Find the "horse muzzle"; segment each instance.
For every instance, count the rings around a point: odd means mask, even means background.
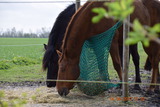
[[[58,90],[58,94],[63,97],[64,97],[69,94],[69,92],[68,88],[62,88]]]

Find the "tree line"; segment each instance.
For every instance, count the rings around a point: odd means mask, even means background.
[[[39,31],[38,29],[36,33],[31,32],[27,33],[23,32],[23,30],[16,30],[16,29],[14,26],[12,29],[8,29],[5,31],[0,30],[0,37],[11,38],[48,38],[50,31],[50,29],[48,29],[44,27],[42,27]]]

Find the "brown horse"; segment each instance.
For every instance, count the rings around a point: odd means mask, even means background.
[[[150,59],[152,70],[153,68],[152,77],[151,83],[157,83],[157,81],[160,83],[159,67],[160,55],[160,44],[157,43],[153,41],[152,42],[151,40],[150,45],[149,47],[144,47],[144,49],[148,56],[149,61]],[[150,19],[151,25],[152,26],[157,23],[160,23],[160,1],[154,0],[143,0],[144,5],[145,5],[148,10],[151,17]],[[159,93],[159,88],[157,85],[156,89],[154,85],[151,85],[150,87],[150,91],[153,92],[153,91],[157,92],[158,91]],[[160,33],[159,34],[160,36]]]
[[[160,1],[154,0],[142,0],[144,4],[149,11],[151,18],[151,26],[152,26],[157,23],[160,23]],[[152,66],[151,67],[151,63],[149,59],[150,58],[147,58],[144,68],[146,70],[151,70]]]
[[[58,58],[57,54],[55,50],[57,50],[61,51],[61,48],[62,40],[64,36],[65,31],[70,20],[70,17],[74,14],[75,8],[75,4],[71,4],[73,5],[68,6],[65,10],[60,13],[57,18],[49,36],[48,45],[44,45],[45,51],[46,49],[43,59],[43,68],[44,70],[47,69],[47,79],[57,79],[58,71]],[[137,44],[135,45],[130,45],[130,52],[129,52],[132,56],[135,67],[135,82],[137,83],[141,82],[139,66],[139,60],[140,58],[138,53]],[[56,86],[56,82],[54,81],[46,81],[47,87],[54,87]],[[122,62],[123,53],[122,49],[123,51],[122,41],[120,41],[119,46],[120,50],[120,54],[121,62]],[[114,60],[118,59],[117,58],[113,59],[114,65],[114,67],[117,72],[120,68],[118,64],[118,67],[117,64]],[[137,84],[135,84],[135,89],[140,89],[139,85]],[[147,65],[146,67],[150,67],[150,63],[148,63],[149,62],[151,61],[147,60]],[[62,20],[64,21],[61,21]]]
[[[84,41],[95,35],[99,34],[107,30],[113,26],[116,22],[113,19],[107,18],[102,19],[98,24],[93,24],[91,21],[92,17],[96,15],[95,14],[91,12],[92,8],[99,7],[103,7],[107,9],[104,5],[103,6],[104,2],[88,2],[84,4],[72,18],[69,24],[64,37],[62,47],[62,53],[58,51],[57,51],[60,57],[59,59],[59,63],[58,80],[76,80],[79,76],[80,72],[79,65],[80,56],[82,47]],[[116,31],[114,38],[112,42],[110,53],[112,58],[114,62],[113,62],[119,76],[120,80],[122,80],[122,72],[121,63],[119,55],[119,51],[118,42],[121,37],[122,39],[122,34],[123,30],[121,30],[122,28],[120,30]],[[133,21],[133,19],[138,18],[142,24],[147,25],[149,25],[149,15],[143,4],[139,1],[135,1],[134,3],[135,9],[134,13],[131,16],[131,21]],[[73,88],[74,83],[72,82],[58,82],[57,80],[57,88],[58,92],[62,97],[62,95],[66,95],[70,92],[68,91]]]

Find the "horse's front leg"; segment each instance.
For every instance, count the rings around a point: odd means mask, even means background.
[[[122,67],[119,53],[119,49],[118,40],[116,38],[116,34],[115,37],[113,39],[111,46],[110,53],[112,60],[115,71],[116,70],[119,77],[120,81],[122,81]]]

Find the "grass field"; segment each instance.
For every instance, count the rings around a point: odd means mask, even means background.
[[[42,72],[41,67],[41,63],[44,52],[43,48],[43,44],[46,43],[47,43],[48,39],[47,38],[43,39],[45,38],[0,38],[0,81],[10,81],[8,82],[21,81],[35,80],[44,79],[46,76],[46,72]]]
[[[47,38],[43,39],[45,38],[0,38],[0,81],[10,81],[14,82],[15,81],[20,81],[41,80],[39,79],[44,80],[46,77],[46,72],[42,72],[41,67],[41,63],[44,52],[43,48],[43,44],[46,43],[47,43],[48,39]],[[118,77],[116,72],[113,67],[111,58],[109,56],[109,69],[108,67],[109,74],[111,79],[116,80],[117,80]],[[140,68],[143,68],[146,58],[146,54],[145,54],[141,44],[137,45],[139,46],[140,62]],[[131,72],[128,74],[134,76],[134,66],[132,60],[130,60],[130,64],[129,67]]]
[[[140,57],[140,69],[143,69],[144,67],[145,62],[147,57],[146,53],[144,51],[141,43],[139,43],[138,46],[138,50]],[[110,77],[112,80],[117,80],[118,76],[115,70],[114,69],[112,62],[112,60],[110,56],[109,58],[108,69]],[[132,60],[132,56],[130,56],[129,69],[129,78],[134,77],[135,77],[135,67]]]
[[[47,37],[46,39],[42,38],[0,38],[0,60],[10,60],[14,58],[14,57],[23,56],[21,57],[26,57],[30,58],[37,59],[41,58],[43,54],[43,44],[46,43],[47,43]]]

